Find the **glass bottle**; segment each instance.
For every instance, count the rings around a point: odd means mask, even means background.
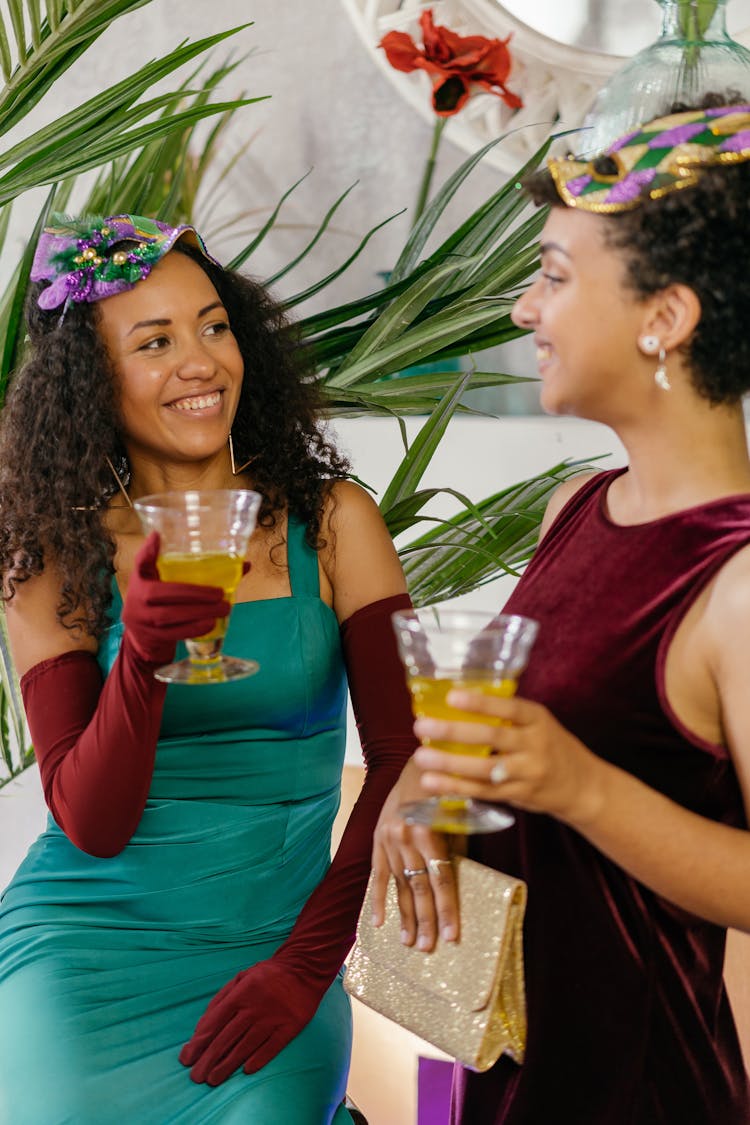
[[[689,107],[697,103],[705,93],[714,92],[733,100],[739,95],[750,104],[750,52],[729,35],[726,29],[726,0],[657,0],[663,11],[662,30],[657,40],[638,53],[613,75],[597,95],[584,120],[579,139],[572,142],[584,159],[601,152],[614,140],[639,124],[669,111],[672,103],[679,102]]]

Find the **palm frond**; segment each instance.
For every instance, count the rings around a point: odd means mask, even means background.
[[[8,291],[9,300],[3,304],[0,320],[0,338],[2,345],[0,352],[0,408],[3,404],[9,379],[18,361],[23,339],[23,311],[36,244],[49,215],[56,193],[54,187],[50,192],[39,215],[31,238],[27,244]]]
[[[542,516],[552,493],[564,481],[593,468],[588,462],[567,460],[532,478],[506,488],[475,505],[473,510],[466,507],[450,519],[422,516],[435,526],[398,550],[410,592],[415,605],[430,605],[471,592],[494,580],[502,573],[517,575],[530,558],[536,545]]]
[[[437,448],[448,424],[472,378],[470,372],[459,378],[449,392],[442,397],[408,449],[385,492],[380,503],[381,511],[392,536],[403,530],[403,516],[399,513],[398,520],[393,516],[398,506],[404,499],[413,495]]]
[[[2,760],[2,769],[0,769],[0,788],[28,767],[33,762],[33,750],[31,746],[20,691],[11,656],[4,610],[0,606],[0,756]]]
[[[17,10],[12,26],[20,32],[14,43],[15,51],[11,49],[6,20],[0,16],[0,65],[4,82],[0,95],[0,136],[20,122],[62,76],[116,19],[145,5],[151,0],[64,0],[46,0],[44,17],[40,18],[37,0],[26,0],[30,36],[19,26],[20,4],[16,1],[13,5]]]
[[[397,380],[387,379],[350,390],[340,389],[327,393],[326,412],[331,416],[381,415],[398,416],[429,414],[440,399],[455,387],[457,375],[455,369],[445,371],[415,372],[404,377],[403,384]],[[471,390],[499,387],[505,385],[533,382],[532,378],[495,372],[472,371]],[[465,412],[465,408],[460,403],[456,413]]]

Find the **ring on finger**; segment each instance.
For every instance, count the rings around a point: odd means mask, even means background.
[[[438,858],[429,858],[427,861],[427,866],[430,874],[437,877],[441,874],[441,869],[444,867],[452,868],[452,862],[450,859]]]
[[[427,874],[427,867],[421,867],[419,868],[403,868],[403,875],[407,880],[420,875]]]
[[[506,763],[500,758],[493,766],[490,771],[489,778],[490,782],[494,784],[499,784],[503,782],[508,778]]]

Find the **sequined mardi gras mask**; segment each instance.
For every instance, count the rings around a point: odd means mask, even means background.
[[[192,226],[184,225],[173,227],[154,219],[133,215],[122,214],[106,218],[86,217],[79,220],[56,216],[59,224],[44,229],[38,242],[30,274],[32,282],[47,281],[52,283],[42,290],[38,299],[39,306],[47,311],[64,305],[63,314],[71,302],[94,302],[132,288],[137,282],[146,278],[155,264],[182,238],[197,248],[212,261],[200,236]]]
[[[587,163],[573,158],[548,160],[548,166],[558,194],[567,206],[598,213],[614,213],[636,207],[647,198],[656,199],[672,191],[695,185],[705,167],[750,161],[750,105],[734,105],[682,112],[658,118],[641,126],[615,141],[602,155]]]

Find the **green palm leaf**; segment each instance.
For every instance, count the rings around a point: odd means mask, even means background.
[[[471,592],[496,579],[499,573],[518,574],[521,567],[527,563],[536,545],[542,516],[552,493],[563,481],[592,469],[592,465],[579,461],[565,461],[532,478],[498,492],[477,504],[473,510],[466,508],[450,519],[431,520],[435,526],[413,541],[398,549],[411,595],[416,605],[429,605]]]
[[[46,0],[46,16],[40,20],[37,0],[28,0],[24,9],[18,0],[11,0],[12,25],[20,31],[15,43],[17,59],[14,66],[5,18],[0,15],[0,66],[5,84],[0,94],[0,135],[8,132],[32,109],[58,80],[117,18],[145,5],[150,0],[64,0]],[[31,37],[27,37],[21,28],[21,10],[26,10]]]
[[[404,381],[384,380],[353,389],[338,389],[327,393],[326,410],[330,416],[353,416],[365,414],[378,414],[396,416],[429,414],[440,399],[454,388],[456,383],[456,370],[410,374]],[[517,376],[502,373],[472,371],[471,390],[514,384],[533,382],[529,377]],[[456,412],[466,412],[466,408],[459,404]]]
[[[52,189],[38,217],[33,234],[26,247],[8,292],[9,300],[0,313],[0,338],[2,342],[2,349],[0,353],[0,408],[4,402],[7,386],[10,376],[16,365],[23,340],[23,311],[36,244],[50,212],[57,191]]]
[[[448,424],[456,409],[462,396],[473,376],[470,372],[460,378],[449,392],[443,396],[418,434],[399,466],[383,496],[380,505],[381,511],[392,535],[397,533],[390,523],[396,505],[414,493],[436,450]]]

